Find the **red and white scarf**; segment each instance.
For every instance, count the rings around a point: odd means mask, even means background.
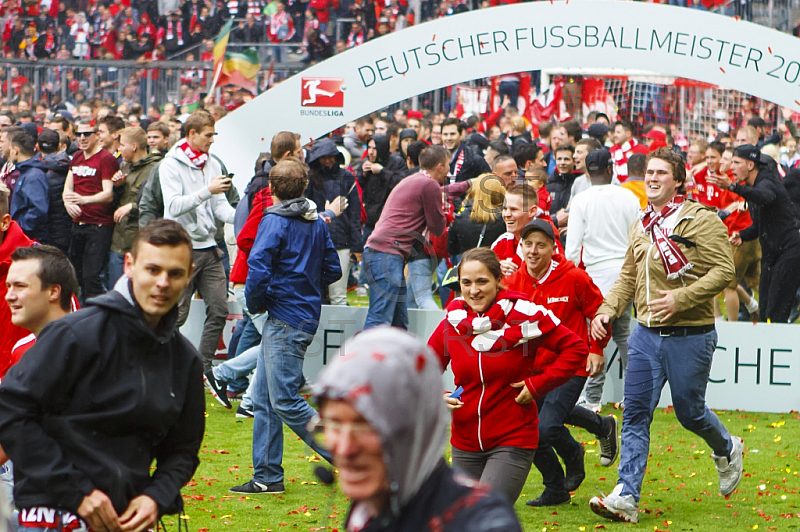
[[[670,229],[661,227],[665,219],[680,209],[685,200],[685,195],[677,195],[659,212],[655,212],[652,203],[649,203],[643,215],[642,224],[644,232],[649,233],[657,248],[669,280],[673,280],[685,275],[693,266],[686,258],[680,249],[669,237]]]
[[[632,150],[640,143],[634,138],[632,138],[620,145],[612,146],[610,150],[613,159],[614,167],[617,177],[624,181],[627,178],[628,174],[627,164],[629,156],[634,152]]]
[[[446,319],[461,335],[472,336],[469,345],[478,352],[498,352],[518,346],[552,331],[560,324],[560,320],[548,309],[522,298],[522,294],[511,292],[501,291],[490,308],[480,315],[471,309],[463,298],[456,298],[448,305]]]
[[[193,149],[184,138],[183,140],[179,142],[177,149],[182,151],[190,160],[191,162],[199,168],[202,169],[208,160],[208,154]]]
[[[175,37],[174,32],[177,31],[177,40],[179,45],[182,46],[184,43],[183,38],[182,27],[182,23],[175,23],[175,25],[171,19],[169,19],[167,24],[166,33],[166,40],[171,40]]]
[[[463,144],[461,144],[458,151],[457,155],[453,164],[453,169],[449,176],[449,182],[454,183],[464,163],[465,159],[465,150]]]

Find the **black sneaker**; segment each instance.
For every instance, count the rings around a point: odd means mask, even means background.
[[[619,443],[618,424],[617,420],[612,414],[605,418],[605,423],[608,427],[608,434],[604,437],[599,437],[598,441],[601,451],[600,460],[602,467],[610,467],[617,459],[619,452]]]
[[[280,482],[269,484],[262,484],[251,479],[250,481],[242,485],[233,487],[229,489],[229,492],[244,494],[259,494],[263,493],[280,494],[285,493],[284,483]]]
[[[213,370],[210,369],[204,373],[203,380],[210,390],[215,399],[227,409],[232,409],[232,406],[227,397],[227,391],[223,383],[214,377]]]
[[[546,490],[536,499],[526,502],[526,505],[533,507],[541,507],[562,505],[570,503],[571,498],[569,493],[559,494]]]
[[[244,407],[240,405],[237,409],[236,414],[236,418],[252,418],[254,417],[253,412],[252,410]]]
[[[565,466],[565,472],[564,489],[568,492],[573,492],[577,490],[584,480],[586,476],[584,462],[585,450],[581,444],[581,448],[579,456],[574,460],[568,461],[564,460]]]

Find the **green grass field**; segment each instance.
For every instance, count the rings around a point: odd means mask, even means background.
[[[643,491],[639,529],[673,531],[760,530],[800,530],[800,443],[797,413],[783,415],[722,411],[717,413],[731,432],[745,440],[745,477],[736,492],[726,500],[717,493],[717,477],[709,450],[703,442],[680,426],[671,409],[657,411],[652,428],[651,457]],[[318,460],[290,430],[285,432],[284,466],[286,473],[286,493],[282,495],[239,496],[228,492],[229,487],[248,481],[252,474],[251,457],[252,419],[238,420],[209,395],[206,435],[201,452],[201,463],[193,481],[183,490],[189,529],[194,532],[228,530],[235,531],[340,530],[349,501],[337,490],[319,485],[312,472]],[[589,509],[587,501],[599,491],[610,492],[616,481],[616,464],[610,468],[599,467],[599,447],[587,432],[577,429],[572,432],[586,447],[587,479],[574,495],[572,504],[546,509],[531,509],[523,503],[537,496],[542,489],[538,472],[533,468],[516,508],[525,531],[558,531],[623,530],[632,525],[612,523],[596,516]],[[622,414],[607,405],[603,413]],[[172,515],[165,523],[175,525],[177,517]]]

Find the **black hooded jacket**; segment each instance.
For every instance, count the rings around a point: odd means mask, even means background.
[[[361,253],[363,249],[363,240],[361,234],[361,211],[359,194],[355,187],[355,176],[342,166],[344,162],[344,156],[340,153],[332,140],[325,138],[315,142],[310,151],[307,162],[310,168],[308,186],[305,192],[305,197],[315,203],[320,212],[324,210],[327,202],[341,196],[347,197],[348,206],[338,217],[332,218],[328,227],[335,249],[349,249],[354,253]],[[336,156],[336,162],[332,168],[328,168],[321,164],[320,159],[325,156]]]
[[[45,169],[48,184],[49,202],[47,225],[48,243],[57,247],[66,253],[69,249],[71,234],[72,220],[66,210],[62,197],[65,181],[69,170],[70,158],[64,151],[45,155],[42,161]]]
[[[752,187],[738,184],[732,187],[732,191],[744,198],[747,202],[752,221],[751,225],[740,232],[741,240],[748,241],[759,239],[761,244],[763,264],[773,265],[784,251],[800,247],[800,233],[798,233],[798,222],[795,216],[793,207],[786,190],[777,176],[777,169],[773,160],[772,166],[763,162]]]
[[[377,153],[376,162],[383,166],[381,173],[363,172],[363,163],[358,172],[358,182],[362,189],[364,206],[367,217],[365,225],[373,228],[377,223],[389,194],[392,190],[402,179],[408,175],[408,169],[406,164],[400,156],[390,153],[390,141],[388,136],[382,135],[373,135]]]
[[[190,480],[199,463],[198,452],[203,438],[205,404],[202,377],[202,362],[195,348],[177,331],[177,306],[164,316],[156,333],[145,322],[140,308],[133,300],[129,283],[122,282],[112,291],[89,301],[86,308],[46,325],[35,344],[7,374],[0,388],[0,443],[15,465],[15,504],[21,508],[42,506],[76,512],[83,498],[97,488],[107,494],[119,515],[137,495],[149,495],[158,505],[160,515],[176,513],[182,509],[181,488]],[[155,460],[157,467],[151,476],[150,468]]]

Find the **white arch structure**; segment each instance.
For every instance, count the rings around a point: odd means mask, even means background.
[[[354,119],[401,100],[442,87],[472,79],[520,71],[567,68],[634,70],[692,79],[747,93],[800,110],[800,39],[766,27],[707,12],[651,3],[598,0],[574,0],[554,2],[541,1],[474,11],[431,21],[376,39],[320,63],[288,79],[228,115],[216,126],[220,136],[212,148],[236,174],[235,182],[241,189],[250,177],[259,152],[268,151],[271,137],[280,130],[300,132],[303,142],[322,135]],[[315,94],[302,93],[310,88],[321,90]]]

